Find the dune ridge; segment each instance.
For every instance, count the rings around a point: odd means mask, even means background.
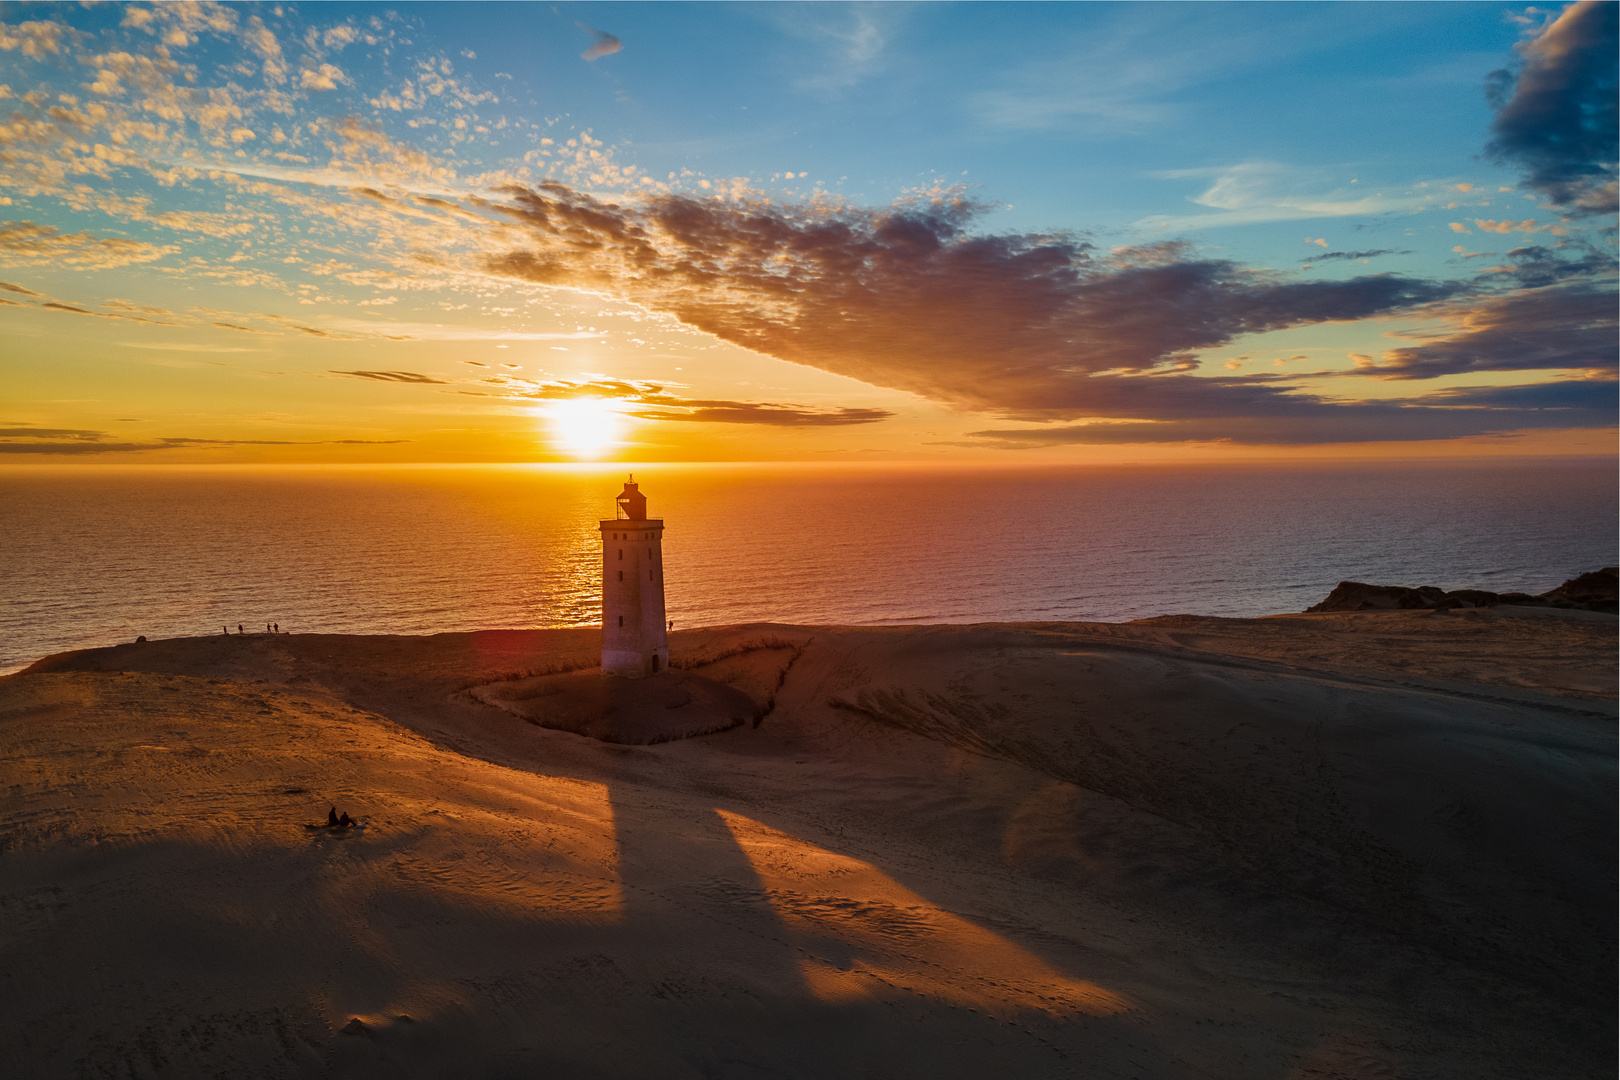
[[[839,628],[761,624],[673,634],[672,666],[749,702],[748,719],[717,733],[639,746],[580,736],[508,707],[558,680],[590,679],[596,631],[495,631],[415,637],[297,635],[184,638],[60,654],[0,681],[2,1051],[40,1076],[707,1076],[1580,1077],[1612,1072],[1616,618],[1596,613],[1494,609],[1339,613],[1238,620],[1178,616],[1132,623]],[[308,830],[333,804],[362,820],[348,833]]]

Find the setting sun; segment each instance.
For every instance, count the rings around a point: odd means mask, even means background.
[[[598,398],[573,398],[556,402],[550,406],[548,413],[552,427],[554,440],[578,457],[597,457],[617,441],[623,419],[613,406],[613,402]]]

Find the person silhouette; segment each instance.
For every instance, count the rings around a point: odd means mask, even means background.
[[[673,619],[668,620],[667,629],[672,632],[673,629]]]
[[[228,625],[224,625],[222,628],[223,633],[228,636],[229,632]]]
[[[339,824],[339,820],[335,806],[329,810],[329,814],[327,822],[328,827],[337,827]]]
[[[273,624],[273,632],[279,634],[279,624]]]
[[[245,631],[242,624],[238,624],[238,631],[239,635],[245,633]]]
[[[348,828],[352,826],[356,823],[345,810],[336,824],[338,828]]]

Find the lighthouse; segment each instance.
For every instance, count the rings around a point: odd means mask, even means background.
[[[616,519],[601,521],[602,559],[603,634],[601,667],[604,674],[639,677],[666,670],[668,663],[663,566],[661,550],[663,519],[648,519],[646,497],[640,493],[632,474],[617,498]]]

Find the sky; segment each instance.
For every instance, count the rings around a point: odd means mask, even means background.
[[[1613,454],[1616,412],[1616,3],[1540,7],[1494,3],[790,4],[0,4],[0,462],[289,463],[671,461],[1157,462]]]

